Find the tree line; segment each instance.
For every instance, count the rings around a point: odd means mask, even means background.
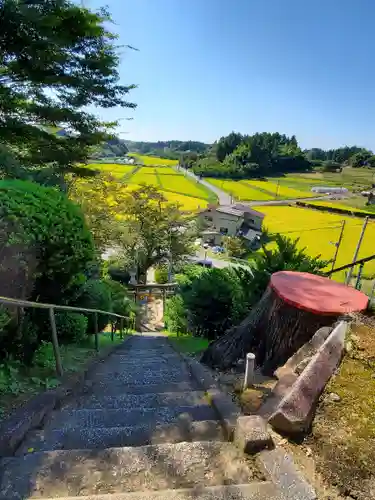
[[[221,138],[213,144],[206,154],[185,155],[181,162],[182,166],[193,169],[196,174],[206,177],[231,178],[236,179],[252,177],[258,177],[282,174],[288,172],[308,171],[315,167],[320,167],[326,171],[335,171],[345,165],[349,165],[356,168],[362,166],[375,167],[375,157],[371,151],[356,146],[339,148],[326,151],[316,148],[309,150],[302,150],[298,144],[296,137],[278,133],[256,133],[251,136],[233,132]]]

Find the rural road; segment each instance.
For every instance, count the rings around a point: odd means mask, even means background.
[[[219,200],[219,204],[222,205],[229,205],[232,203],[231,200],[231,196],[227,193],[203,179],[199,179],[199,177],[189,170],[186,170],[181,167],[179,171],[180,171],[186,172],[186,175],[190,177],[196,181],[197,182],[206,187],[210,190],[215,194],[216,194]]]
[[[345,198],[345,196],[340,196],[336,194],[334,195],[326,195],[314,197],[299,198],[297,199],[262,201],[259,200],[255,201],[240,201],[244,204],[250,206],[258,206],[263,205],[267,206],[278,205],[282,205],[296,202],[297,201],[316,201],[323,200],[338,199]],[[230,205],[236,202],[236,200],[232,199],[230,195],[216,186],[208,182],[203,179],[199,179],[192,171],[183,169],[184,168],[180,167],[179,172],[186,172],[186,175],[190,177],[210,190],[217,195],[220,205]]]

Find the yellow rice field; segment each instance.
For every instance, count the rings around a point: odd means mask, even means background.
[[[259,190],[251,187],[246,181],[224,180],[220,179],[208,178],[206,180],[215,186],[232,195],[235,199],[245,201],[268,201],[274,199],[274,197]]]
[[[166,165],[170,166],[178,164],[178,160],[165,159],[163,158],[149,156],[136,153],[129,153],[129,156],[135,157],[137,159],[145,165]]]
[[[299,247],[305,247],[311,256],[321,254],[323,259],[329,259],[333,258],[335,251],[334,243],[338,241],[342,221],[346,220],[346,225],[343,240],[338,255],[336,267],[347,264],[352,260],[362,227],[363,219],[304,208],[281,206],[257,206],[256,209],[265,214],[264,225],[273,233],[280,233],[294,239],[299,238]],[[374,255],[375,229],[375,222],[369,221],[358,258]],[[375,273],[375,261],[371,261],[365,265],[364,272],[366,276]]]
[[[87,168],[104,172],[113,176],[117,178],[121,178],[130,173],[134,168],[134,166],[128,165],[113,164],[97,163],[92,163],[87,165]]]

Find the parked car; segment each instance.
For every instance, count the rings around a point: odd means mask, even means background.
[[[207,259],[204,259],[196,261],[196,264],[204,267],[211,268],[213,267],[213,264],[211,260]]]
[[[224,253],[225,251],[226,250],[222,247],[218,246],[214,246],[212,249],[213,253],[217,254],[220,253]]]

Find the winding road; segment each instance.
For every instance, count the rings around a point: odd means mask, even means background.
[[[203,179],[199,179],[199,177],[195,175],[192,171],[183,169],[184,168],[180,167],[179,171],[183,171],[187,173],[185,174],[190,177],[196,181],[197,182],[204,186],[215,194],[216,194],[219,200],[219,204],[222,205],[230,205],[232,202],[231,196],[227,193],[219,188],[206,181]]]

